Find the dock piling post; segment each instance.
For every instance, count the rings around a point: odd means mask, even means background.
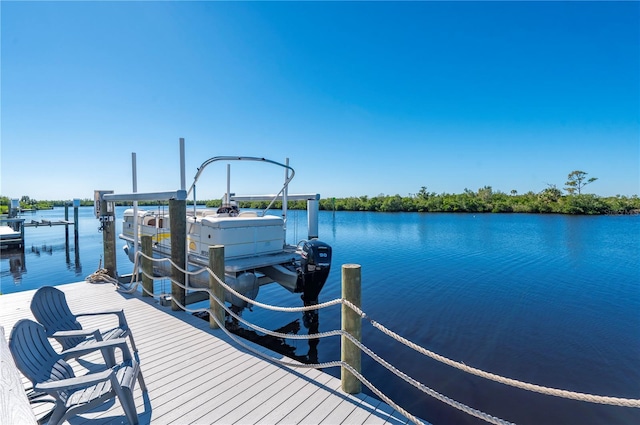
[[[65,239],[66,245],[68,248],[69,240],[69,227],[68,223],[69,217],[69,203],[65,201],[64,208],[64,219],[66,223],[65,224]]]
[[[186,200],[169,199],[169,211],[171,235],[171,256],[174,263],[185,271],[187,267],[186,254]],[[172,310],[177,311],[183,309],[177,304],[186,305],[186,290],[177,284],[172,282]],[[174,281],[184,285],[185,281],[185,274],[172,265],[171,276]]]
[[[73,200],[74,216],[74,239],[76,247],[78,243],[79,233],[78,225],[79,221],[79,215],[80,199],[76,198]]]
[[[307,212],[308,234],[308,239],[318,238],[318,231],[319,199],[307,199]]]
[[[154,296],[154,285],[153,280],[146,275],[153,275],[153,261],[145,256],[153,257],[152,242],[152,237],[149,235],[143,235],[141,238],[141,252],[145,255],[141,257],[141,266],[143,271],[142,275],[142,279],[143,289],[142,296],[145,297]]]
[[[115,216],[113,203],[106,201],[101,198],[100,201],[100,205],[103,239],[104,263],[104,267],[107,271],[107,275],[113,278],[117,278],[116,255],[115,226]],[[77,235],[77,225],[75,229]]]
[[[361,266],[357,264],[344,264],[342,267],[342,298],[350,302],[359,308],[361,307]],[[356,345],[344,336],[341,336],[341,360],[354,368],[357,372],[361,372],[361,351]],[[361,341],[361,317],[349,307],[344,304],[342,306],[342,330],[349,333],[359,341]],[[346,368],[341,368],[341,383],[343,391],[350,394],[356,394],[361,392],[361,382],[350,372]]]
[[[224,246],[222,245],[209,246],[209,267],[217,277],[223,280],[225,276],[224,253]],[[224,323],[225,318],[224,309],[210,296],[210,309],[211,311],[209,320],[211,329],[217,329],[220,327],[214,318],[218,319],[219,323]],[[209,276],[209,288],[216,297],[223,303],[225,295],[224,289],[217,280],[213,276]]]

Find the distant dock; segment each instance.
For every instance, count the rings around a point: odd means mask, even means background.
[[[66,220],[60,220],[54,221],[43,219],[39,220],[41,221],[32,220],[28,222],[25,221],[24,226],[25,227],[37,227],[41,226],[42,227],[46,226],[50,227],[52,226],[67,225],[74,225],[76,224],[72,221]]]
[[[74,226],[76,241],[78,237],[78,210],[80,203],[80,199],[74,199],[73,202],[66,203],[64,209],[64,219],[53,220],[45,219],[27,221],[26,219],[17,217],[18,211],[24,211],[19,208],[18,199],[14,199],[9,214],[6,218],[0,218],[0,248],[19,249],[24,249],[25,239],[24,228],[31,227],[42,227],[65,226],[65,235],[68,241],[69,233],[69,226]],[[73,204],[74,214],[73,221],[69,220],[69,206]]]
[[[12,218],[4,219],[0,219],[0,248],[4,249],[7,248],[24,248],[24,219]]]

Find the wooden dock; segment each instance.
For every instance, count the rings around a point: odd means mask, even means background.
[[[35,220],[31,220],[28,222],[25,221],[24,226],[27,227],[47,227],[64,225],[67,226],[76,224],[72,221],[66,220],[58,220],[54,221],[50,220],[42,219],[39,221]]]
[[[2,218],[0,221],[0,248],[17,248],[15,247],[24,248],[24,219],[11,218],[11,219]]]
[[[339,379],[317,370],[283,367],[267,361],[240,347],[222,331],[210,329],[208,322],[184,312],[172,312],[169,308],[160,306],[157,300],[119,293],[111,284],[95,284],[82,282],[58,286],[65,294],[73,312],[94,311],[117,308],[123,308],[138,347],[141,367],[149,391],[144,396],[137,386],[134,392],[140,424],[215,424],[277,424],[303,423],[308,424],[405,424],[407,420],[387,405],[374,398],[361,394],[354,396],[341,392]],[[29,306],[34,290],[0,296],[0,326],[4,326],[7,339],[14,324],[22,318],[33,318]],[[110,402],[71,420],[72,425],[128,423],[119,402]],[[93,358],[86,357],[73,366],[82,371]],[[247,343],[276,358],[284,358],[262,347]],[[47,405],[34,409],[37,415],[42,415]],[[96,325],[96,321],[86,321],[82,325]]]

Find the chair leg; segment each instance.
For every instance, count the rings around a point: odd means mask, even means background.
[[[138,350],[135,344],[131,331],[129,329],[129,336],[128,334],[131,344],[132,348],[134,352],[138,352]]]
[[[147,391],[147,387],[145,382],[141,371],[139,369],[137,378],[140,386],[141,391],[145,392]]]
[[[138,418],[135,404],[132,392],[130,388],[122,387],[118,385],[114,389],[122,407],[128,420],[131,425],[138,425]]]
[[[50,414],[50,416],[47,422],[47,425],[57,425],[64,422],[66,410],[65,405],[60,402],[56,400],[55,406]]]

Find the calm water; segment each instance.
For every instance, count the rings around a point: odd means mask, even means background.
[[[512,378],[551,387],[596,394],[640,399],[640,217],[576,217],[533,215],[384,214],[380,213],[320,212],[320,237],[333,247],[333,269],[319,300],[324,301],[340,296],[341,264],[352,263],[362,264],[363,308],[373,319],[430,350],[472,366]],[[405,349],[365,323],[363,327],[363,341],[381,356],[426,385],[454,399],[501,418],[523,424],[593,424],[640,423],[639,409],[602,406],[534,394],[470,376]],[[0,272],[2,293],[33,289],[45,284],[60,284],[79,281],[97,269],[102,253],[102,238],[91,208],[80,208],[79,245],[74,247],[72,228],[69,248],[65,243],[64,227],[26,229],[25,258],[9,258],[3,253]],[[412,413],[436,424],[480,423],[402,383],[365,356],[362,370],[373,383]],[[286,341],[298,355],[321,361],[337,360],[340,354],[338,338],[323,339],[316,347],[305,341]],[[286,315],[255,309],[244,316],[261,325],[275,329],[297,321],[299,314]],[[262,288],[258,300],[281,305],[300,305],[300,299],[275,284]],[[290,217],[290,242],[305,237],[306,213],[293,211]],[[340,312],[338,307],[320,311],[320,331],[340,328]],[[63,218],[63,208],[24,216],[28,219]],[[132,268],[123,253],[118,254],[119,273],[130,273]],[[19,273],[10,269],[21,261],[26,271]],[[330,369],[326,371],[339,377],[339,369]]]

